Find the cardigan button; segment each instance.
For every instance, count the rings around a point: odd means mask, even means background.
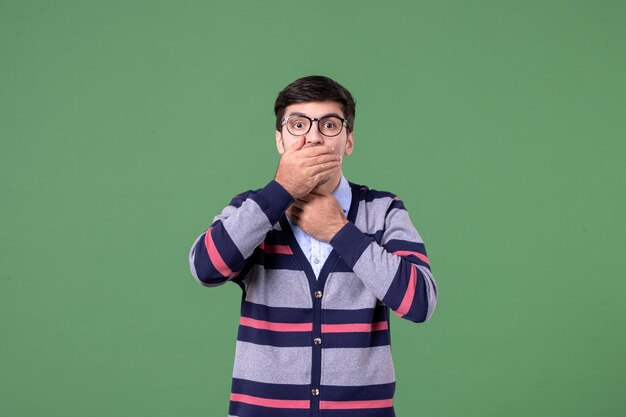
[[[320,345],[322,342],[321,338],[315,338],[313,341],[315,345]]]
[[[321,299],[323,295],[322,291],[316,291],[314,295],[315,295],[316,298]]]
[[[315,388],[313,388],[312,391],[312,395],[314,396],[318,396],[320,392],[319,389]]]

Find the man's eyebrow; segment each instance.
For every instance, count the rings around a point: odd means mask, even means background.
[[[340,115],[336,113],[330,113],[322,116],[319,118],[330,117],[336,117],[342,119],[344,118]],[[285,117],[298,116],[302,116],[309,117],[309,116],[303,113],[299,112],[293,112],[288,115]]]
[[[299,112],[293,112],[288,115],[285,117],[296,116],[306,116],[306,114]]]

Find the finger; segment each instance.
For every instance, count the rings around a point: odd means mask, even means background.
[[[300,136],[302,137],[299,137],[292,147],[291,147],[284,153],[291,153],[296,152],[302,150],[303,147],[306,141],[305,137],[304,136]]]
[[[310,167],[307,171],[310,176],[315,176],[319,174],[327,172],[329,173],[333,171],[341,169],[341,162],[337,161],[329,162],[322,164],[317,165]]]
[[[323,170],[314,175],[313,174],[312,180],[316,183],[318,184],[324,180],[327,180],[334,176],[338,173],[341,172],[341,166],[338,166],[327,170]]]
[[[327,145],[316,145],[318,146],[313,146],[301,149],[300,155],[304,157],[313,157],[325,154],[329,154],[334,153],[334,147]]]
[[[319,156],[307,158],[307,159],[306,163],[310,166],[312,166],[330,162],[335,162],[339,161],[340,162],[342,161],[342,157],[341,155],[333,154],[324,154]]]

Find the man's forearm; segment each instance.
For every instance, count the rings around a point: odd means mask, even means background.
[[[219,216],[217,216],[209,229],[197,238],[190,252],[190,266],[193,276],[202,284],[208,286],[219,285],[236,276],[244,267],[247,260],[263,240],[265,236],[292,202],[292,196],[279,184],[273,180],[257,192],[235,197]]]
[[[398,254],[392,253],[381,246],[372,238],[364,234],[352,223],[347,223],[329,242],[346,263],[356,274],[373,294],[396,312],[399,316],[415,322],[422,322],[428,320],[432,314],[437,300],[436,287],[426,256],[414,251],[393,250]]]

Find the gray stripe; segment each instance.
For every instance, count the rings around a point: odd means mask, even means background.
[[[390,346],[385,346],[366,348],[344,348],[322,349],[322,364],[321,385],[357,386],[379,384],[383,384],[395,382],[395,375]]]
[[[275,270],[269,269],[265,269],[260,265],[255,265],[244,282],[246,286],[246,301],[273,307],[281,307],[312,308],[312,301],[308,281],[304,271],[296,271],[279,269]]]
[[[233,377],[258,382],[284,384],[311,384],[312,347],[279,347],[260,345],[237,340]]]
[[[262,242],[266,234],[272,227],[266,215],[257,203],[251,199],[246,199],[238,209],[232,206],[226,207],[221,214],[215,218],[221,220],[227,233],[244,258],[247,259],[258,245]]]
[[[358,213],[354,223],[361,231],[372,234],[379,230],[381,230],[385,227],[384,220],[386,211],[392,202],[392,198],[387,197],[381,198],[368,202],[361,200],[358,207]]]
[[[194,242],[192,246],[191,247],[189,254],[189,259],[190,269],[193,276],[198,282],[203,283],[199,280],[195,266],[195,249],[197,244],[202,236],[202,233]]]
[[[437,302],[437,289],[436,282],[430,270],[423,266],[418,265],[417,267],[422,273],[425,279],[426,289],[428,301],[428,308],[427,312],[426,321],[430,319],[435,309]]]
[[[396,239],[414,242],[417,243],[423,243],[423,241],[410,219],[408,212],[406,210],[398,209],[391,210],[386,219],[386,225],[382,240],[383,243]]]
[[[354,273],[334,272],[329,275],[325,284],[324,293],[322,300],[322,309],[351,309],[374,308],[378,300],[371,291],[366,288],[362,280],[357,277]]]
[[[392,282],[400,264],[401,258],[395,255],[389,253],[375,242],[372,242],[365,250],[352,269],[364,283],[367,288],[379,299],[382,300],[386,294]]]

